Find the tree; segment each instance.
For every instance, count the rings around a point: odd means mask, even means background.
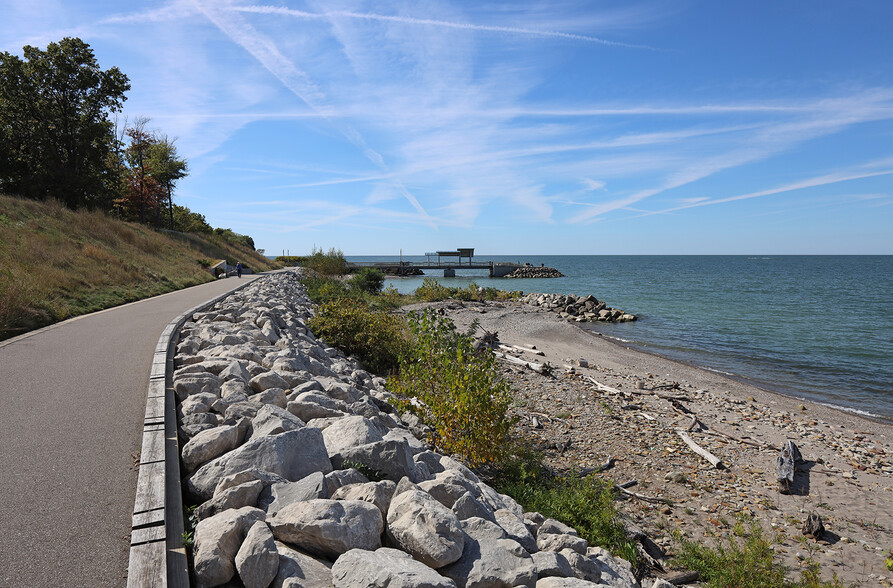
[[[90,46],[78,38],[66,37],[58,43],[49,43],[45,51],[28,45],[23,48],[24,60],[7,52],[0,53],[0,190],[36,199],[56,198],[72,208],[87,206],[110,208],[118,185],[117,176],[110,153],[115,150],[115,137],[109,113],[120,111],[130,85],[127,76],[115,67],[101,71]]]
[[[185,159],[178,156],[174,138],[170,139],[165,135],[155,136],[155,141],[149,148],[150,167],[154,178],[166,193],[170,224],[169,228],[174,231],[174,207],[172,199],[172,195],[175,183],[188,174],[188,165]]]
[[[138,218],[139,222],[143,223],[147,222],[149,213],[154,211],[157,224],[160,219],[160,203],[163,197],[163,189],[154,174],[150,153],[156,141],[155,136],[146,129],[149,119],[141,116],[135,120],[133,126],[126,129],[125,133],[131,141],[123,153],[129,167],[125,173],[126,177],[126,184],[120,198],[116,200],[116,204],[124,217],[133,220]]]

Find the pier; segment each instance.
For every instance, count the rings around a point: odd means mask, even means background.
[[[353,262],[348,264],[352,271],[365,267],[374,267],[389,275],[405,276],[422,274],[425,270],[432,271],[443,270],[443,277],[455,277],[457,269],[487,270],[489,277],[503,277],[524,266],[522,264],[507,262],[475,262],[473,258],[474,248],[460,248],[455,250],[425,253],[426,261]]]

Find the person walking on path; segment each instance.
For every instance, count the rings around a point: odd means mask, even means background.
[[[237,275],[240,279],[242,276],[242,266],[241,262],[238,262],[236,266],[237,274]]]

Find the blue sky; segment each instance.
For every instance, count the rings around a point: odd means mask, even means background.
[[[210,1],[162,1],[0,0],[0,49],[20,54],[23,44],[42,46],[66,36],[79,36],[92,46],[102,67],[118,66],[132,79],[125,115],[151,117],[150,125],[173,137],[192,168],[174,199],[205,215],[211,224],[251,235],[267,253],[305,253],[313,247],[338,247],[348,254],[411,254],[469,246],[481,254],[749,254],[893,253],[893,4],[887,0],[851,2],[730,1],[520,2]]]

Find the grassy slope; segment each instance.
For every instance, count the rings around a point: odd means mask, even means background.
[[[257,272],[276,267],[265,258],[250,250],[237,248],[215,236],[195,235],[167,235],[138,224],[122,222],[98,212],[72,211],[57,203],[36,202],[0,195],[0,340],[64,319],[213,280],[202,263],[226,258],[230,262],[240,261]]]

